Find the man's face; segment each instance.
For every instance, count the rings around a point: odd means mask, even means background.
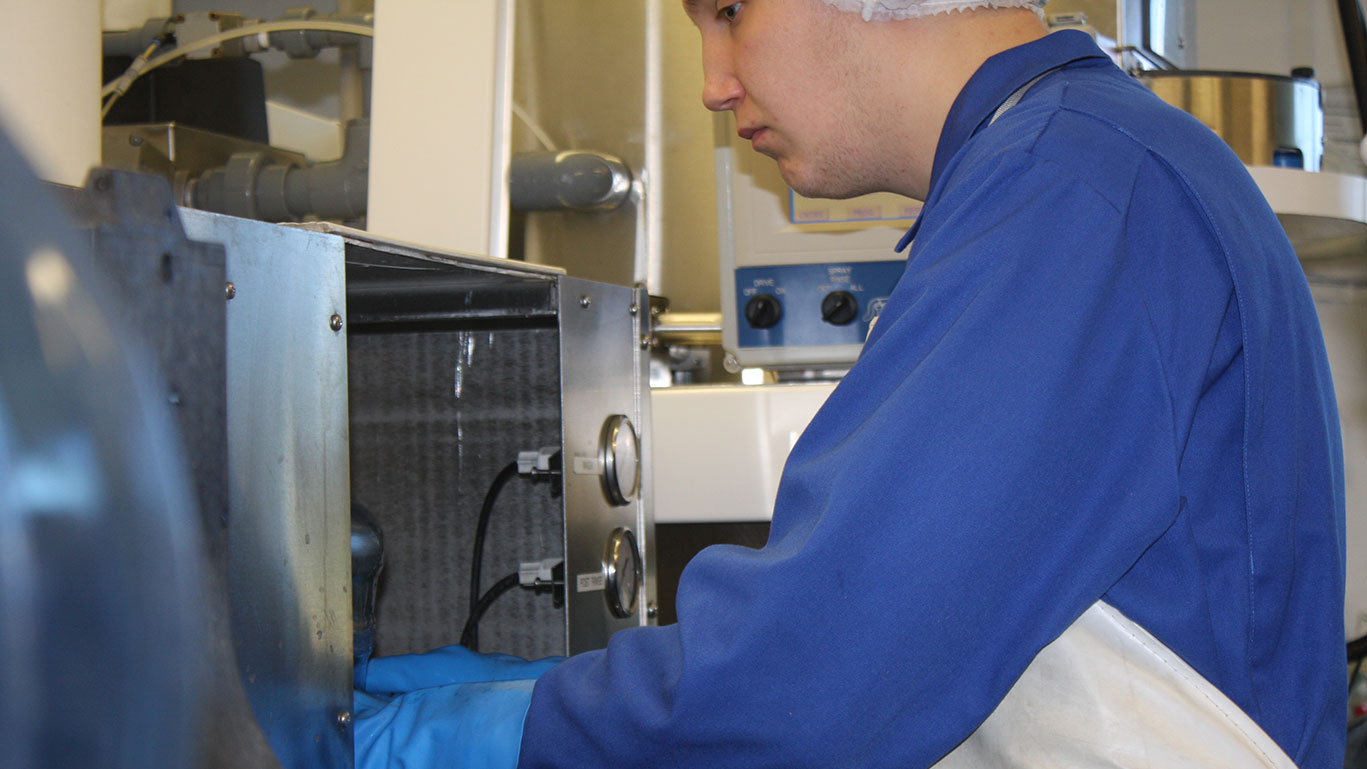
[[[819,0],[684,0],[685,9],[702,34],[704,77],[703,101],[709,110],[734,112],[739,136],[752,142],[753,149],[775,159],[786,183],[801,194],[816,197],[847,197],[886,187],[890,168],[878,155],[889,152],[887,137],[874,128],[881,123],[895,132],[896,118],[879,114],[881,108],[873,75],[880,62],[869,60],[863,42],[868,30],[857,14],[838,12]]]

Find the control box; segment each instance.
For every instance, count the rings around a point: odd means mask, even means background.
[[[783,369],[848,367],[856,360],[868,332],[902,273],[906,259],[893,248],[920,213],[920,203],[888,192],[846,200],[816,200],[797,195],[784,184],[773,159],[760,155],[736,135],[732,116],[717,116],[716,154],[723,347],[741,366]]]

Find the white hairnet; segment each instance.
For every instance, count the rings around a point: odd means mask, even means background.
[[[963,11],[981,8],[1029,8],[1042,15],[1042,9],[1048,0],[824,0],[829,4],[842,11],[859,11],[865,21],[914,18],[952,11]]]

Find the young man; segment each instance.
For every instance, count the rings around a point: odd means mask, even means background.
[[[837,198],[883,189],[925,200],[924,213],[904,239],[909,264],[857,362],[795,446],[784,473],[766,548],[710,547],[689,564],[678,589],[678,625],[618,632],[606,650],[570,658],[537,681],[524,722],[511,707],[523,768],[618,767],[1338,767],[1344,758],[1343,469],[1333,394],[1312,301],[1286,237],[1237,158],[1207,129],[1158,101],[1076,31],[1046,36],[1035,0],[684,0],[702,35],[706,106],[734,113],[737,127],[799,193]]]

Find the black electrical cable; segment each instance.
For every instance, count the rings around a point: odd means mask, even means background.
[[[505,593],[519,585],[519,576],[516,572],[502,578],[482,596],[478,600],[473,606],[462,633],[460,644],[473,651],[478,651],[478,624],[483,615],[494,602]]]
[[[518,474],[518,463],[514,461],[505,466],[495,478],[487,492],[482,505],[476,531],[472,554],[469,599],[470,610],[460,644],[477,651],[478,641],[478,616],[476,612],[477,605],[482,599],[480,591],[480,579],[484,542],[494,506],[500,492],[509,481]]]

